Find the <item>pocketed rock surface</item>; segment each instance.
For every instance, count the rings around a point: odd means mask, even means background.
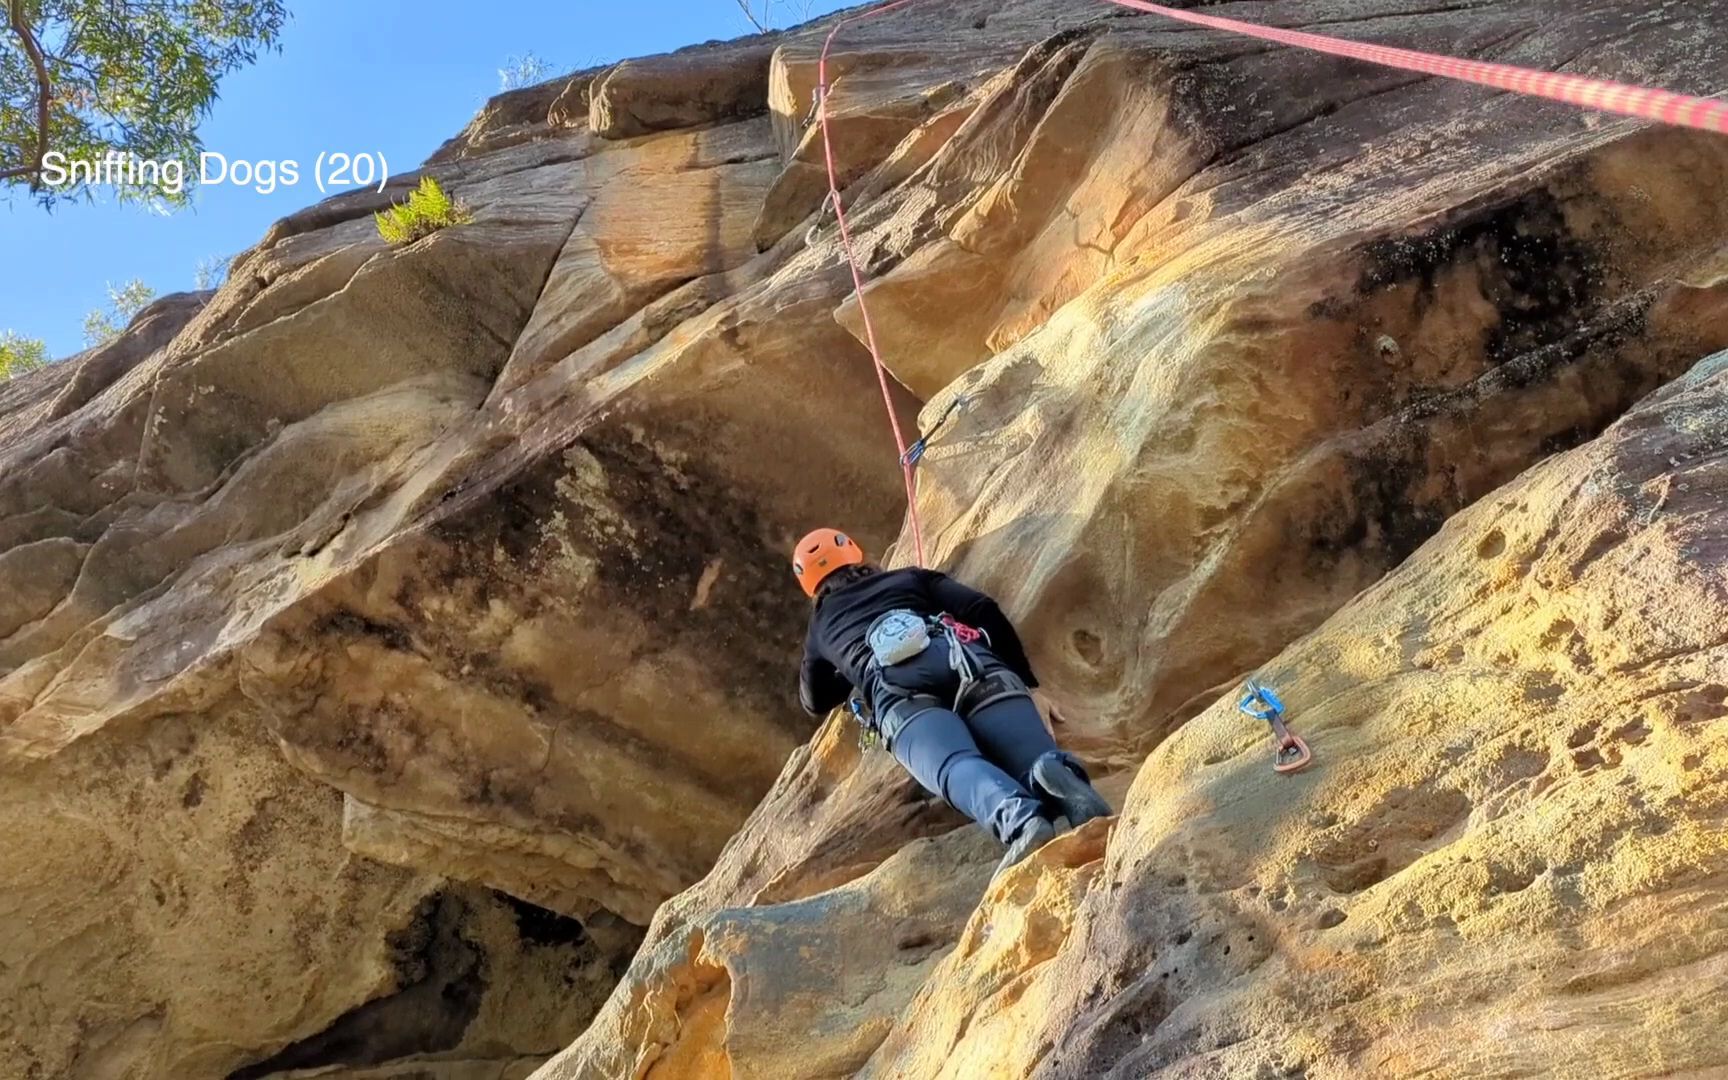
[[[401,249],[379,241],[370,216],[420,179],[327,200],[276,223],[215,292],[163,299],[111,344],[0,385],[0,998],[0,1056],[23,1076],[495,1080],[648,1077],[1643,1074],[1724,1070],[1721,1028],[1723,491],[1728,333],[1728,141],[1203,32],[1077,0],[922,3],[844,30],[831,61],[830,122],[871,308],[903,424],[928,426],[964,395],[917,472],[930,561],[997,595],[1021,625],[1067,745],[1086,758],[1124,814],[1075,832],[988,888],[997,851],[832,717],[817,728],[797,712],[790,679],[807,608],[785,568],[791,541],[814,524],[841,524],[890,564],[911,558],[901,480],[808,113],[825,23],[577,73],[498,97],[424,165],[473,218]],[[1724,5],[1296,0],[1205,5],[1245,20],[1705,93],[1722,90]],[[1256,670],[1281,691],[1317,758],[1305,774],[1273,776],[1265,732],[1234,713],[1234,690]]]

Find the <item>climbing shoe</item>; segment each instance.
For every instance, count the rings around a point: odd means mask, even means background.
[[[1030,771],[1033,787],[1054,801],[1072,828],[1077,828],[1086,822],[1112,813],[1110,806],[1092,786],[1084,774],[1063,753],[1051,752],[1038,757]]]
[[[993,876],[999,876],[1010,867],[1022,861],[1056,836],[1055,826],[1048,820],[1040,816],[1034,816],[1019,828],[1009,845]]]

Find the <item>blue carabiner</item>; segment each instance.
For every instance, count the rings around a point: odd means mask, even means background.
[[[1285,709],[1283,703],[1271,689],[1263,686],[1253,680],[1247,680],[1247,692],[1238,705],[1239,711],[1255,719],[1270,722],[1280,718]]]

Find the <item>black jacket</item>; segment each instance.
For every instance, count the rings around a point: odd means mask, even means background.
[[[926,615],[950,614],[959,621],[986,632],[991,652],[1032,688],[1038,685],[1014,628],[993,599],[963,585],[937,571],[909,568],[872,574],[821,593],[815,603],[806,638],[799,685],[800,702],[805,711],[816,717],[844,703],[852,687],[862,685],[869,659],[867,632],[876,618],[893,609],[907,609]]]

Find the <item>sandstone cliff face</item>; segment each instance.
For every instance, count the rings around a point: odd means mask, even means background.
[[[805,613],[783,553],[812,522],[839,522],[884,551],[903,514],[899,478],[806,115],[823,27],[632,61],[502,96],[426,164],[475,219],[400,250],[377,240],[369,215],[401,190],[337,197],[279,222],[213,295],[165,300],[111,347],[0,387],[0,823],[0,1047],[26,1077],[525,1077],[567,1077],[1513,1073],[1717,1068],[1721,769],[1725,375],[1702,358],[1728,347],[1728,143],[1251,44],[1077,3],[966,1],[915,6],[847,32],[834,61],[833,132],[870,278],[869,300],[908,424],[970,398],[921,465],[919,499],[936,560],[1005,600],[1063,716],[1057,734],[1110,778],[1125,815],[1067,837],[985,894],[993,847],[832,720],[813,737],[790,699],[791,659]],[[1300,1],[1238,14],[1444,51],[1713,91],[1725,49],[1698,7]],[[1299,778],[1272,777],[1263,734],[1233,715],[1227,691],[1261,666],[1294,706],[1319,762]]]
[[[1418,1021],[1386,1003],[1413,991],[1416,974],[1450,946],[1429,937],[1408,947],[1409,990],[1353,989],[1365,1005],[1343,1018],[1328,1015],[1341,992],[1307,951],[1280,958],[1292,971],[1286,983],[1247,981],[1258,1039],[1230,1033],[1221,987],[1256,970],[1286,908],[1305,934],[1404,866],[1375,864],[1379,845],[1408,864],[1487,799],[1492,781],[1391,737],[1398,711],[1385,714],[1387,760],[1362,756],[1346,739],[1311,776],[1293,783],[1328,785],[1309,812],[1304,796],[1277,797],[1262,735],[1228,711],[1202,712],[1243,675],[1323,623],[1439,531],[1443,523],[1545,457],[1589,438],[1648,393],[1724,345],[1722,258],[1727,224],[1707,195],[1728,149],[1719,143],[1132,21],[1058,24],[863,171],[853,196],[876,277],[868,289],[891,365],[930,401],[928,417],[960,392],[976,398],[928,456],[920,477],[937,559],[1012,605],[1031,631],[1035,659],[1067,721],[1058,733],[1100,767],[1140,772],[1135,792],[1183,791],[1187,771],[1158,772],[1145,755],[1185,720],[1258,749],[1219,793],[1159,802],[1117,828],[1145,834],[1076,837],[968,918],[950,918],[947,893],[901,892],[889,868],[903,844],[952,827],[880,757],[860,759],[841,723],[795,757],[703,883],[659,913],[647,944],[590,1031],[542,1076],[1100,1075],[1308,1068],[1334,1073],[1434,1065],[1398,1057],[1401,1026]],[[1662,57],[1638,77],[1687,86],[1712,49],[1683,20],[1632,24],[1605,6],[1571,22],[1525,6],[1403,14],[1393,7],[1352,6],[1354,34],[1547,66],[1609,71],[1616,56]],[[1209,873],[1267,895],[1236,955],[1192,982],[1162,986],[1156,956],[1195,939],[1199,907],[1157,915],[1161,899],[1109,900],[1129,879],[1158,881],[1158,867],[1116,861],[1118,848],[1150,849],[1162,829],[1230,830],[1239,855],[1205,838],[1167,855],[1166,885]],[[894,78],[926,95],[953,93],[953,50],[926,51],[927,26],[885,21],[844,41],[858,65],[894,52]],[[1453,1036],[1480,1041],[1512,995],[1494,976],[1459,983],[1483,1006],[1458,1009]],[[1303,685],[1300,665],[1271,668],[1302,704],[1360,693],[1330,653],[1303,661],[1333,680],[1323,691]],[[906,936],[880,934],[849,915],[857,893],[895,892]],[[1540,930],[1558,941],[1643,892],[1605,893]],[[1671,814],[1704,820],[1711,800],[1702,778],[1673,776]],[[760,1017],[763,1000],[823,1003],[791,1031]],[[1435,625],[1473,595],[1412,585]],[[783,45],[771,87],[798,87],[808,54]],[[1329,24],[1345,13],[1322,5],[1279,5],[1280,20]],[[1666,1062],[1664,1039],[1622,1050],[1627,1070]],[[1437,688],[1438,708],[1469,714],[1487,734],[1507,717],[1458,704]],[[1314,970],[1321,1001],[1273,1008]],[[951,863],[978,877],[990,853],[955,851]],[[1258,838],[1289,832],[1281,866]],[[1236,818],[1207,821],[1224,799],[1246,803]],[[1482,957],[1498,956],[1517,935],[1482,940]],[[992,13],[980,36],[1031,9]],[[1365,863],[1333,880],[1313,867]],[[1336,637],[1385,634],[1347,621]],[[1326,1040],[1304,1034],[1306,1024],[1345,1031]],[[901,982],[923,988],[911,998],[890,989]]]
[[[1064,838],[1031,867],[994,889],[860,1074],[864,1076],[1353,1075],[1711,1075],[1724,1068],[1724,1052],[1709,1035],[1728,1014],[1719,979],[1728,926],[1720,904],[1728,785],[1721,725],[1728,719],[1728,514],[1728,354],[1718,354],[1640,405],[1598,440],[1532,470],[1454,518],[1406,563],[1263,668],[1301,707],[1300,725],[1324,759],[1313,772],[1285,779],[1267,769],[1266,746],[1224,700],[1188,723],[1148,758],[1112,831]]]

